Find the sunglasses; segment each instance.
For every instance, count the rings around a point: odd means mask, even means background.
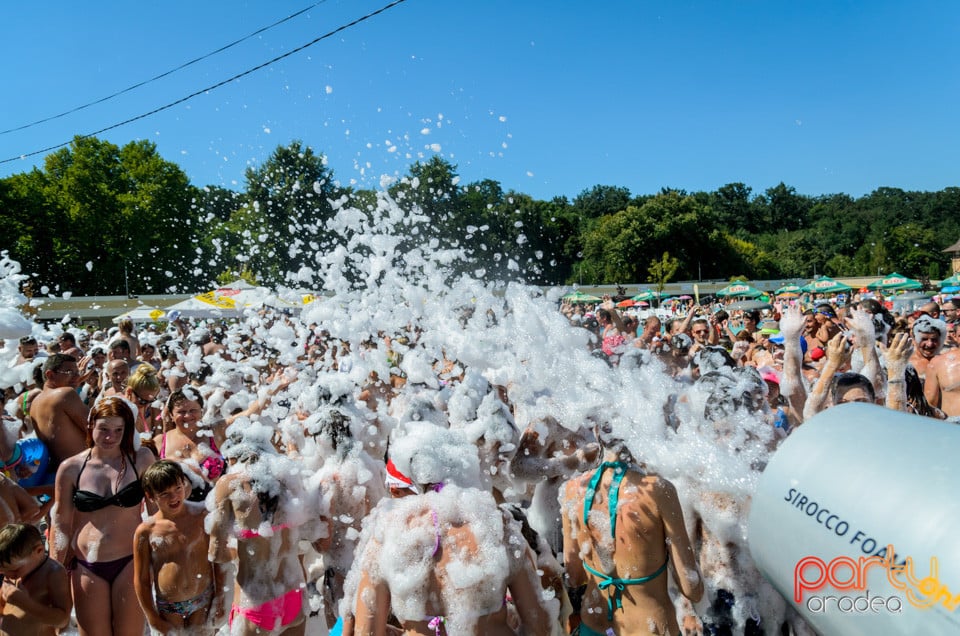
[[[142,398],[138,395],[134,394],[134,398],[137,404],[141,406],[145,406],[153,403],[156,399],[156,397],[147,398],[147,399]]]

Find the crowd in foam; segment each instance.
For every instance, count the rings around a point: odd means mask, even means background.
[[[296,313],[251,310],[241,321],[189,320],[96,333],[66,325],[40,326],[15,315],[0,314],[2,379],[9,392],[2,445],[7,491],[18,486],[50,502],[4,494],[3,521],[46,524],[51,554],[97,564],[99,553],[120,559],[130,552],[115,535],[107,551],[86,528],[127,511],[72,512],[68,520],[56,495],[99,486],[104,497],[125,488],[158,459],[173,460],[185,477],[182,509],[158,497],[168,490],[148,491],[140,513],[186,525],[184,509],[203,519],[192,535],[208,541],[206,576],[215,584],[201,621],[194,613],[157,614],[159,605],[206,598],[205,587],[185,598],[169,598],[167,588],[139,592],[149,622],[189,630],[288,629],[340,623],[363,634],[379,619],[422,633],[497,633],[500,624],[539,633],[564,633],[576,619],[577,593],[565,587],[563,515],[579,507],[563,504],[566,482],[594,473],[604,454],[618,447],[630,470],[675,487],[697,563],[689,581],[675,581],[680,566],[670,570],[670,601],[679,624],[695,617],[710,629],[763,630],[786,623],[804,628],[752,566],[747,548],[746,511],[758,476],[780,443],[818,411],[849,399],[867,399],[934,418],[957,416],[952,376],[958,325],[933,315],[894,316],[879,299],[775,303],[764,313],[685,303],[644,316],[621,315],[609,301],[594,309],[562,303],[561,292],[452,275],[447,264],[470,256],[414,241],[423,219],[406,215],[384,194],[363,210],[339,200],[340,212],[325,230],[343,235],[351,249],[318,255],[314,273],[325,297]],[[109,418],[96,415],[104,400],[121,400],[136,429],[129,454],[116,453],[102,431],[70,448],[48,444],[53,428],[79,426],[78,440]],[[99,574],[66,561],[74,587],[74,616],[82,629],[90,614],[80,581]],[[582,611],[601,622],[608,596],[589,575]],[[5,259],[4,298],[18,304],[19,270]],[[46,443],[46,457],[16,464],[36,438]],[[129,585],[128,598],[134,598],[133,570],[121,569],[112,585]],[[687,589],[694,576],[703,583],[705,603]],[[645,488],[640,480],[627,486],[625,501]],[[595,544],[617,568],[601,532]],[[934,376],[941,400],[922,391]],[[74,423],[65,409],[95,412]],[[56,471],[85,470],[72,484]],[[957,306],[943,298],[936,314]],[[581,534],[584,563],[591,557]],[[387,615],[379,604],[388,589]]]

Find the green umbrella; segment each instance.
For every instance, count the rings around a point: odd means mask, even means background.
[[[649,291],[644,291],[632,297],[631,299],[638,302],[641,301],[648,301],[652,300],[656,298],[656,293],[648,290]]]
[[[823,276],[812,281],[802,288],[803,291],[818,293],[834,293],[847,291],[851,291],[852,287],[827,276]]]
[[[908,278],[895,272],[867,285],[867,289],[880,290],[903,290],[922,289],[922,283],[916,280]]]
[[[790,293],[794,294],[798,294],[802,292],[801,287],[796,285],[787,285],[777,289],[774,293],[778,296],[782,294]]]
[[[948,278],[941,281],[939,285],[942,288],[947,287],[960,286],[960,273],[955,273]]]
[[[716,296],[723,297],[744,297],[755,298],[763,295],[763,292],[748,284],[741,282],[737,282],[731,284],[717,292],[716,291]]]
[[[577,290],[563,296],[562,299],[572,303],[587,303],[600,302],[601,298],[584,293]]]

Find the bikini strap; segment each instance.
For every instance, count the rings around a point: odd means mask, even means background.
[[[605,469],[612,468],[614,472],[608,493],[608,506],[610,518],[610,526],[611,536],[615,537],[617,506],[618,508],[618,497],[620,484],[627,472],[628,466],[625,462],[617,461],[615,462],[603,462],[594,474],[589,483],[586,493],[584,504],[583,520],[585,525],[589,525],[588,518],[589,512],[592,507],[596,491]]]
[[[80,477],[86,466],[92,454],[92,449],[88,451],[88,452],[82,464],[81,468],[78,472],[76,483],[76,489],[79,490],[79,483]]]

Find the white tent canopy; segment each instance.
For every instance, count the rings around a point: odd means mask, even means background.
[[[124,319],[129,319],[135,323],[140,323],[157,322],[164,319],[165,315],[165,311],[156,307],[148,306],[141,306],[125,312],[113,318],[111,322],[118,323]]]
[[[245,309],[254,309],[265,306],[286,309],[298,308],[293,304],[286,301],[266,287],[255,286],[241,279],[219,288],[202,293],[180,302],[166,308],[167,314],[177,310],[184,318],[239,318]]]

